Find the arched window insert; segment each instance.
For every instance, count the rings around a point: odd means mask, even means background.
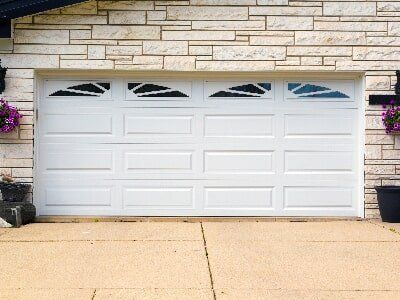
[[[108,82],[98,82],[94,83],[84,83],[76,85],[71,86],[64,89],[58,90],[55,92],[49,95],[50,96],[68,96],[72,97],[75,96],[83,96],[96,97],[100,97],[105,93],[110,90],[111,86],[112,85]]]
[[[241,85],[230,87],[224,90],[216,92],[209,96],[211,98],[235,98],[239,97],[252,98],[260,98],[268,93],[272,89],[271,83],[266,82],[262,83],[252,83]]]
[[[295,96],[297,96],[301,98],[350,98],[349,96],[339,91],[330,89],[330,88],[323,86],[305,83],[305,84],[293,82],[289,82],[291,83],[288,83],[288,90],[292,92]]]
[[[128,85],[128,89],[132,92],[138,97],[176,97],[180,98],[184,97],[185,98],[189,97],[188,95],[178,90],[163,85],[151,83],[129,82]]]

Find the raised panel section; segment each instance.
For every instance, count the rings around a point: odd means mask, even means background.
[[[44,121],[45,127],[44,125],[45,134],[50,135],[93,135],[112,134],[112,115],[90,114],[47,114]]]
[[[298,136],[304,137],[315,136],[321,137],[342,136],[349,136],[352,134],[354,121],[351,117],[340,115],[331,115],[306,114],[302,115],[285,115],[284,119],[285,133],[285,137]]]
[[[112,191],[112,187],[97,187],[83,186],[81,187],[58,187],[46,188],[45,191],[46,206],[111,206]]]
[[[353,168],[353,152],[346,152],[320,151],[285,151],[285,173],[336,173],[351,172]]]
[[[147,152],[128,152],[125,154],[126,164],[126,169],[129,171],[142,171],[146,170],[159,171],[190,170],[192,169],[192,152],[153,152],[149,151]]]
[[[342,187],[344,188],[336,187],[326,187],[315,186],[311,187],[284,187],[284,207],[289,209],[302,208],[321,208],[350,207],[352,206],[353,192],[352,188]]]
[[[155,208],[160,208],[187,207],[192,207],[193,203],[193,188],[189,187],[126,187],[123,191],[123,196],[124,206],[128,208],[136,207]]]
[[[193,116],[156,116],[125,116],[125,135],[172,135],[176,134],[183,135],[188,135],[192,134],[192,130]]]
[[[272,208],[273,204],[273,187],[205,187],[205,208],[230,209],[249,209],[254,208],[263,209]]]
[[[204,119],[205,135],[207,137],[239,137],[243,138],[258,137],[273,137],[273,115],[206,115]]]
[[[45,159],[46,164],[45,165],[46,170],[53,171],[111,171],[113,166],[113,156],[112,151],[100,151],[70,150],[72,151],[53,152],[47,153]]]
[[[204,154],[204,166],[205,172],[239,173],[269,173],[273,172],[273,152],[261,151],[206,151]]]

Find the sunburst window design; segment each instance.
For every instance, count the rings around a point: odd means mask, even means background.
[[[59,90],[49,95],[50,96],[71,96],[69,97],[78,96],[101,97],[103,94],[110,90],[111,86],[112,85],[108,82],[98,82],[94,83],[84,83],[76,85],[71,86],[64,89]]]
[[[252,83],[236,86],[230,87],[227,89],[219,91],[211,95],[210,98],[234,98],[238,97],[253,98],[260,98],[270,91],[271,89],[271,83],[265,82],[263,83]]]
[[[330,88],[323,86],[311,84],[294,83],[290,82],[292,83],[288,83],[288,90],[292,92],[295,96],[296,95],[301,98],[350,98],[349,96],[339,91],[330,89]]]
[[[178,90],[163,85],[151,83],[130,82],[129,84],[128,82],[128,90],[132,91],[137,97],[172,97],[185,98],[189,97],[188,95]]]

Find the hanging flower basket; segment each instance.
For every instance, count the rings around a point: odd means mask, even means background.
[[[17,108],[9,104],[6,100],[2,99],[0,99],[0,133],[8,133],[12,131],[20,125],[20,122],[19,122],[22,117],[23,116],[19,113]]]
[[[400,134],[400,106],[396,105],[394,100],[391,100],[389,108],[385,105],[382,107],[387,110],[382,113],[382,120],[387,134]]]

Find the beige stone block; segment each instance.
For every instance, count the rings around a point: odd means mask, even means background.
[[[331,45],[342,45],[346,46],[357,45],[362,45],[366,43],[366,38],[364,32],[344,32],[322,31],[299,31],[295,33],[295,41],[296,45],[314,45],[318,46]]]
[[[215,41],[231,40],[235,40],[235,31],[163,31],[162,36],[162,40],[187,40],[210,41],[217,40]]]
[[[288,5],[289,0],[257,0],[257,5]]]
[[[236,61],[233,63],[229,61],[197,61],[196,66],[197,70],[206,71],[269,71],[274,70],[275,66],[274,61]]]
[[[98,8],[102,10],[153,10],[154,8],[154,2],[152,1],[133,1],[129,0],[127,1],[104,1],[100,0],[99,2],[98,0]]]
[[[281,60],[285,59],[286,53],[285,47],[273,46],[215,46],[213,49],[213,56],[215,60]]]
[[[366,159],[381,159],[382,157],[382,147],[379,145],[366,145],[365,148]]]
[[[348,56],[352,55],[352,48],[350,47],[322,47],[314,46],[316,47],[298,46],[294,46],[292,47],[288,47],[287,50],[287,54],[289,55],[304,56]]]
[[[248,5],[254,5],[256,4],[256,0],[190,0],[190,4],[193,5],[212,5],[210,6],[237,5],[243,6]]]
[[[338,61],[336,65],[336,69],[339,70],[348,71],[352,70],[353,71],[363,71],[367,70],[372,71],[374,70],[379,71],[391,71],[395,69],[400,69],[400,61],[396,60],[388,61],[358,61],[348,60],[344,60],[342,61]]]
[[[400,150],[383,150],[382,153],[383,155],[383,159],[400,159]]]
[[[91,37],[91,30],[70,30],[70,39],[90,39]]]
[[[388,76],[367,76],[366,79],[366,89],[369,90],[390,90],[390,77]]]
[[[192,24],[192,28],[198,30],[198,29],[203,30],[264,30],[265,28],[265,21],[262,21],[256,20],[254,21],[193,21]]]
[[[187,6],[183,7],[177,6],[167,6],[167,19],[170,20],[248,20],[248,7],[220,7],[198,6]]]
[[[188,42],[186,41],[144,41],[143,44],[143,54],[146,55],[187,55],[188,53]]]
[[[151,21],[154,20],[166,20],[166,11],[147,11],[147,20]]]
[[[109,24],[145,24],[146,22],[146,12],[144,11],[109,11]]]
[[[212,55],[212,46],[190,46],[189,49],[189,54],[192,55]]]
[[[311,17],[306,17],[284,16],[268,16],[267,19],[267,29],[270,30],[312,30],[313,28],[313,18]]]
[[[400,37],[382,37],[378,36],[380,37],[367,37],[367,45],[382,46],[380,45],[391,46],[400,46]]]
[[[161,56],[134,56],[133,60],[133,64],[144,65],[153,65],[158,67],[162,69],[163,65],[163,57]]]
[[[145,39],[143,40],[150,39],[160,39],[160,26],[122,26],[94,25],[92,35],[94,39],[134,39],[138,40]]]
[[[124,46],[106,46],[106,54],[109,55],[117,55],[121,56],[128,55],[138,55],[142,54],[142,46],[133,46],[135,45],[130,46],[126,46],[122,45]]]
[[[322,65],[323,61],[322,62],[322,57],[301,57],[301,65],[313,65],[315,66]]]
[[[32,177],[33,175],[33,169],[31,168],[13,168],[12,171],[12,176],[15,177]]]
[[[400,36],[400,22],[389,22],[388,25],[388,33],[389,35]]]
[[[105,47],[107,46],[101,45],[88,45],[88,59],[105,59]]]
[[[0,157],[7,159],[32,158],[33,156],[33,146],[30,144],[2,144],[0,148]]]
[[[376,4],[373,2],[362,2],[358,1],[344,2],[327,2],[326,0],[323,4],[323,11],[324,15],[331,16],[336,16],[334,15],[343,16],[376,16]]]
[[[400,48],[398,47],[380,47],[376,46],[378,47],[354,47],[353,50],[353,59],[356,60],[395,60],[399,58],[400,56]]]
[[[368,174],[376,175],[380,175],[395,174],[395,166],[393,165],[366,165],[365,168],[365,174],[370,175]]]
[[[365,138],[366,140],[366,144],[388,145],[390,145],[394,144],[395,139],[394,138],[392,135],[382,134],[376,134],[370,135],[372,134],[367,134]]]
[[[400,2],[390,1],[387,2],[377,2],[377,7],[378,11],[399,12],[397,11],[400,11]]]
[[[69,44],[69,30],[35,30],[17,29],[14,33],[14,43],[29,44],[29,43],[36,44]]]
[[[78,4],[67,7],[62,8],[61,10],[61,14],[80,14],[78,15],[87,14],[97,14],[97,2],[92,0],[93,1],[89,1],[82,3]]]
[[[164,59],[164,69],[168,70],[187,71],[191,71],[195,70],[195,57],[189,56],[166,56]]]
[[[249,15],[274,16],[272,15],[285,16],[318,16],[322,15],[322,7],[306,7],[284,6],[283,7],[277,6],[255,6],[253,7],[249,7]]]
[[[60,66],[61,68],[72,69],[113,69],[114,65],[113,61],[107,60],[61,60],[60,62]]]
[[[272,46],[285,45],[294,45],[294,37],[276,36],[278,37],[270,36],[250,36],[250,45],[268,45]]]
[[[342,22],[338,21],[332,22],[325,22],[327,21],[322,22],[316,21],[318,22],[314,22],[314,30],[325,30],[330,31],[328,30],[343,31],[374,31],[372,32],[379,31],[386,31],[387,29],[387,22]]]
[[[381,116],[379,115],[375,116],[377,115],[372,116],[368,115],[367,117],[366,115],[366,129],[383,129],[383,125],[382,123]]]
[[[14,47],[14,53],[38,54],[86,54],[87,52],[87,47],[83,45],[46,45],[34,44],[28,45],[24,44],[22,45],[16,44]]]
[[[7,168],[19,168],[17,167],[26,168],[32,168],[33,166],[33,161],[32,159],[28,159],[18,158],[19,159],[13,158],[8,158],[8,159],[0,157],[0,166]]]
[[[38,15],[34,17],[34,21],[35,23],[44,24],[107,24],[107,16],[93,15],[45,15],[41,14],[43,15]]]
[[[2,54],[1,56],[2,64],[7,66],[9,68],[59,68],[59,57],[56,55],[45,55],[23,54]]]

